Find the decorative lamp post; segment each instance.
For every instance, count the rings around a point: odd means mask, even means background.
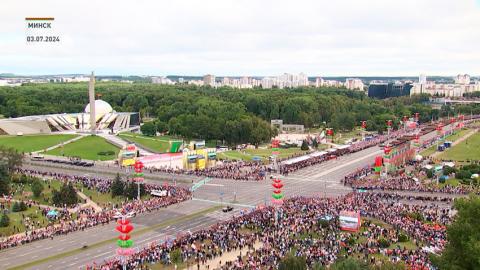
[[[420,146],[419,140],[420,138],[419,134],[415,134],[414,141],[414,147],[417,148],[418,151]]]
[[[283,202],[284,195],[282,191],[283,186],[284,186],[281,180],[277,178],[273,178],[272,181],[272,185],[274,189],[273,191],[272,198],[272,203],[276,206],[275,209],[275,224],[278,224],[279,215],[278,206],[279,206],[284,203]]]
[[[334,132],[333,128],[328,128],[326,131],[326,135],[329,136],[331,136],[332,137],[331,142],[333,143]]]
[[[130,256],[136,252],[132,247],[133,246],[133,242],[129,233],[135,228],[131,225],[128,218],[132,217],[132,213],[124,214],[117,212],[114,218],[118,218],[117,223],[116,230],[121,233],[118,237],[117,244],[118,247],[116,251],[117,255],[122,257],[123,269],[126,270],[127,264],[127,260],[128,256]]]
[[[390,135],[390,133],[392,126],[393,121],[392,120],[388,120],[386,121],[387,127],[387,135]]]
[[[272,139],[272,144],[271,144],[274,167],[274,169],[276,172],[278,168],[276,167],[278,166],[277,161],[277,156],[280,154],[279,149],[280,141],[276,139],[274,139],[273,141]]]
[[[382,168],[383,162],[383,158],[381,156],[377,156],[376,158],[375,156],[375,164],[374,168],[375,174],[380,174]]]
[[[365,140],[365,133],[367,126],[367,121],[363,120],[365,121],[361,121],[362,135],[362,141]]]
[[[138,190],[137,188],[138,193],[137,195],[137,199],[140,200],[140,184],[143,183],[144,179],[144,175],[143,170],[144,166],[142,162],[137,160],[134,165],[134,180],[137,184]]]
[[[391,148],[389,145],[385,145],[384,148],[384,155],[383,160],[384,164],[385,172],[388,173],[388,170],[391,164],[390,165],[391,153],[392,149]]]

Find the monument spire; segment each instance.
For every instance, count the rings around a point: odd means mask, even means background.
[[[90,114],[90,126],[92,135],[95,134],[96,134],[96,126],[95,107],[95,91],[94,87],[95,81],[94,73],[93,70],[90,77],[89,86],[89,94]]]

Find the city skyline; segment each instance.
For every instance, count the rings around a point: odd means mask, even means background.
[[[382,1],[347,1],[336,3],[321,1],[298,1],[294,5],[276,1],[249,2],[221,1],[182,1],[171,3],[145,1],[137,3],[103,1],[91,7],[80,2],[66,3],[53,0],[25,5],[9,0],[4,3],[7,8],[0,11],[4,33],[0,38],[0,73],[11,73],[28,75],[41,74],[84,73],[93,69],[100,75],[158,75],[181,74],[201,76],[208,73],[229,76],[271,76],[276,74],[305,72],[314,76],[416,76],[421,73],[434,74],[440,76],[454,76],[460,72],[474,76],[480,74],[478,64],[480,56],[476,51],[476,46],[480,41],[480,36],[476,30],[480,27],[480,5],[475,0],[455,1],[405,1],[394,3]],[[53,32],[60,37],[60,42],[55,44],[29,44],[25,41],[26,27],[24,20],[28,16],[54,16]]]

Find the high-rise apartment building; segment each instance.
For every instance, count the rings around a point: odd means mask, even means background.
[[[209,85],[213,87],[216,86],[215,77],[215,75],[207,74],[208,75],[204,75],[203,78],[204,85]]]

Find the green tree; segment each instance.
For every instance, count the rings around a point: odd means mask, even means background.
[[[454,207],[458,212],[457,213],[454,222],[447,227],[447,245],[440,256],[432,256],[432,262],[440,269],[450,269],[454,270],[469,269],[480,269],[480,223],[478,219],[480,212],[480,197],[476,195],[471,195],[467,198],[462,198],[455,200]]]
[[[312,146],[316,149],[318,148],[318,143],[315,137],[312,142]]]
[[[353,258],[350,257],[336,262],[329,268],[332,270],[367,270],[369,269],[368,264],[364,263]]]
[[[170,252],[170,258],[172,263],[177,264],[178,264],[182,262],[182,258],[180,249],[178,248]]]
[[[371,269],[374,270],[402,270],[407,269],[406,265],[402,262],[395,263],[388,261],[383,261],[381,265],[377,265],[371,266]]]
[[[60,189],[59,191],[55,190],[53,190],[52,195],[52,200],[55,205],[61,207],[64,205],[70,206],[74,205],[78,203],[78,197],[74,187],[72,183],[64,183]]]
[[[301,150],[305,151],[309,150],[308,144],[307,144],[306,140],[304,140],[302,141]]]
[[[168,124],[166,122],[159,120],[158,119],[155,123],[156,125],[156,130],[161,133],[164,133],[168,131]]]
[[[0,195],[9,195],[10,193],[10,184],[11,180],[7,171],[6,166],[1,166],[0,164]]]
[[[130,199],[136,199],[138,196],[138,186],[137,184],[133,182],[129,182],[128,184],[127,182],[124,192],[124,196],[125,196]],[[146,194],[144,184],[140,184],[140,195],[143,196]]]
[[[121,181],[121,177],[120,177],[119,173],[117,173],[113,182],[112,181],[111,190],[112,198],[116,197],[117,196],[122,196],[124,193],[125,185],[123,181]]]
[[[18,212],[22,211],[20,205],[20,203],[18,202],[14,202],[14,204],[12,206],[12,212]]]
[[[39,198],[44,189],[44,185],[41,183],[39,179],[34,179],[31,185],[31,189],[33,193],[34,197]]]
[[[10,223],[10,220],[7,214],[5,213],[3,213],[0,219],[0,227],[8,227]]]
[[[307,269],[307,266],[305,257],[298,257],[289,255],[283,259],[282,260],[279,265],[279,270],[302,270]]]
[[[154,122],[150,121],[151,122],[147,122],[142,125],[141,125],[140,129],[143,135],[150,136],[155,136],[156,134],[157,128]]]
[[[355,125],[355,119],[353,114],[349,112],[345,112],[341,113],[335,114],[332,120],[332,127],[336,130],[338,130],[349,131],[353,129]]]
[[[12,172],[17,168],[21,167],[23,160],[23,154],[12,148],[1,145],[0,146],[0,158],[1,166],[5,166],[8,172]]]

